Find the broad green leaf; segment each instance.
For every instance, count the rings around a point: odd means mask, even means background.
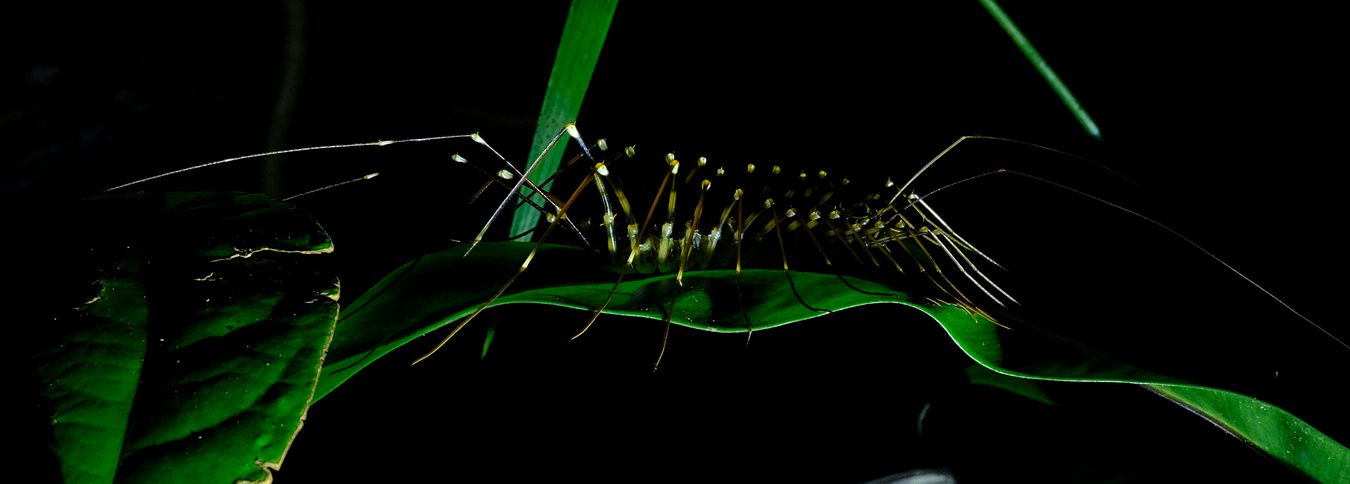
[[[542,155],[538,167],[531,173],[530,180],[541,184],[547,176],[557,170],[564,151],[559,149],[546,150],[565,124],[576,120],[607,34],[618,0],[572,0],[567,19],[549,79],[530,151],[531,161]],[[515,212],[511,228],[512,234],[528,232],[537,225],[540,215],[532,206],[524,205]],[[533,196],[533,191],[522,189],[523,194]]]
[[[659,320],[705,331],[738,332],[767,329],[862,305],[888,303],[905,306],[925,313],[939,323],[958,346],[979,365],[1006,378],[1061,381],[1140,384],[1181,403],[1285,463],[1318,479],[1338,480],[1350,475],[1350,450],[1293,415],[1257,399],[1223,390],[1206,388],[1182,379],[1144,370],[1071,341],[1025,325],[1012,332],[958,306],[920,300],[873,282],[824,274],[797,272],[791,274],[799,293],[795,296],[781,270],[746,270],[739,281],[745,309],[738,304],[736,275],[732,270],[686,272],[682,287],[671,273],[626,281],[619,285],[605,313]],[[483,243],[466,259],[463,246],[424,256],[398,269],[344,311],[316,395],[325,395],[362,368],[412,340],[460,320],[486,301],[512,273],[532,247],[527,243]],[[574,247],[544,245],[524,278],[492,305],[520,303],[544,304],[589,311],[601,305],[613,286],[613,275],[596,274],[592,280],[575,280],[595,265],[590,253]],[[566,283],[550,280],[550,276],[574,278]],[[815,309],[804,307],[798,295]]]
[[[51,431],[50,443],[63,482],[207,482],[268,481],[272,469],[278,468],[305,415],[336,316],[337,283],[326,255],[333,248],[322,228],[293,209],[266,196],[231,193],[174,193],[100,197],[80,203],[69,218],[94,237],[44,231],[48,253],[67,257],[65,271],[42,266],[43,276],[79,290],[35,293],[26,324],[41,325],[30,351]]]
[[[421,257],[394,272],[343,310],[316,395],[320,398],[371,362],[415,339],[469,315],[509,278],[513,269],[534,245],[505,242],[481,244],[465,259],[464,245]],[[700,330],[726,332],[767,329],[819,316],[822,312],[803,307],[790,290],[783,290],[784,274],[781,270],[750,270],[743,272],[741,285],[745,299],[745,313],[735,304],[737,287],[734,270],[685,272],[683,288],[675,282],[673,274],[623,282],[605,313],[661,320],[668,311],[673,323]],[[600,273],[592,283],[563,285],[547,280],[526,280],[516,283],[517,290],[497,299],[493,305],[520,303],[544,304],[583,310],[599,307],[613,286],[613,275]],[[544,245],[527,275],[576,275],[589,273],[594,265],[591,252],[570,246]],[[833,276],[809,273],[793,273],[798,285],[834,285],[845,289],[819,293],[810,302],[818,309],[836,311],[874,302],[863,299]],[[869,282],[851,281],[860,290],[882,291],[902,304],[912,305],[907,296]]]

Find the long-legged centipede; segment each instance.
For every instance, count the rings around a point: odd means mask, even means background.
[[[1102,26],[1100,35],[1078,32],[1069,41],[1092,47],[1090,54],[1075,57],[1076,52],[1047,52],[1048,58],[1062,69],[1084,57],[1111,67],[1105,82],[1095,82],[1091,73],[1069,70],[1060,72],[1075,89],[1088,90],[1095,84],[1119,88],[1109,94],[1098,93],[1095,104],[1089,91],[1087,106],[1099,115],[1110,117],[1104,124],[1108,139],[1129,159],[1112,161],[1115,166],[1131,169],[1133,175],[1145,172],[1143,184],[1161,188],[1167,198],[1195,197],[1181,204],[1180,213],[1167,218],[1168,223],[1179,221],[1188,234],[1200,227],[1219,227],[1196,238],[1263,283],[1282,286],[1271,289],[1299,309],[1310,307],[1319,312],[1311,318],[1326,325],[1340,314],[1317,305],[1334,299],[1334,292],[1310,277],[1285,277],[1303,271],[1335,277],[1343,271],[1332,244],[1322,233],[1334,225],[1334,199],[1325,198],[1336,189],[1332,177],[1310,176],[1306,163],[1335,157],[1335,129],[1297,117],[1302,108],[1278,106],[1314,106],[1336,112],[1335,95],[1320,97],[1311,86],[1336,86],[1336,76],[1315,69],[1321,62],[1279,64],[1279,82],[1266,82],[1275,77],[1251,76],[1252,62],[1240,55],[1224,53],[1219,42],[1188,49],[1165,23],[1147,28],[1162,41],[1138,47],[1145,55],[1112,44],[1112,39],[1133,38],[1138,34]],[[987,64],[985,54],[1005,44],[997,35],[986,36],[991,42],[972,47],[957,40],[977,37],[942,21],[934,41],[895,41],[889,29],[861,28],[861,32],[886,32],[878,37],[850,38],[887,46],[912,44],[932,53],[932,58],[914,59],[925,54],[888,47],[878,53],[860,45],[827,44],[822,47],[835,52],[823,68],[808,52],[806,60],[792,55],[788,72],[769,69],[777,58],[764,59],[715,35],[707,25],[676,22],[708,39],[703,42],[733,54],[730,60],[713,61],[714,67],[682,68],[668,60],[682,54],[671,47],[641,54],[658,60],[635,63],[632,56],[608,60],[616,71],[634,69],[633,76],[598,79],[582,125],[591,136],[604,135],[617,142],[639,143],[639,154],[658,166],[666,150],[675,150],[687,167],[710,137],[719,137],[753,151],[777,144],[788,145],[802,156],[790,164],[795,168],[828,169],[832,174],[852,173],[856,183],[860,170],[838,166],[864,153],[871,159],[901,160],[884,173],[902,178],[913,173],[918,164],[961,133],[998,133],[1079,152],[1075,145],[1042,134],[1055,130],[1047,120],[1057,107],[1050,98],[1019,104],[1027,90],[999,87],[1018,79],[1015,75],[961,66]],[[1043,300],[1058,297],[1078,327],[1108,327],[1122,334],[1154,335],[1135,339],[1121,338],[1117,350],[1153,344],[1166,345],[1180,327],[1194,325],[1225,328],[1210,336],[1215,346],[1231,345],[1231,334],[1261,332],[1263,324],[1286,320],[1241,313],[1249,306],[1265,304],[1260,297],[1223,296],[1220,287],[1206,282],[1173,285],[1194,267],[1171,264],[1174,259],[1206,262],[1194,252],[1171,258],[1146,256],[1165,246],[1156,235],[1139,226],[1122,224],[1115,236],[1095,236],[1095,229],[1107,224],[1094,218],[1101,213],[1090,210],[1060,210],[1071,203],[1090,208],[1094,203],[1069,196],[1056,203],[1035,203],[1044,186],[1010,176],[993,176],[940,193],[931,201],[969,240],[1011,270],[989,275],[1020,300],[1030,303],[1028,292],[1038,292]],[[496,143],[509,145],[498,126],[486,126],[473,116],[417,118],[410,110],[393,107],[443,99],[481,99],[493,109],[506,109],[504,98],[475,85],[463,86],[442,81],[418,81],[432,78],[415,66],[424,59],[439,59],[457,68],[457,78],[469,80],[489,78],[498,83],[501,78],[480,75],[501,66],[478,67],[471,59],[515,58],[478,45],[474,56],[451,55],[441,43],[430,51],[416,51],[405,38],[402,44],[378,44],[380,39],[363,37],[363,51],[352,52],[344,61],[361,67],[311,71],[312,80],[345,76],[365,83],[305,93],[308,110],[325,110],[308,118],[327,117],[337,122],[318,127],[323,131],[297,132],[295,143],[317,144],[334,140],[356,140],[415,135],[435,125],[435,132],[467,133],[469,129],[479,129]],[[448,237],[471,237],[480,227],[490,209],[485,201],[469,206],[460,203],[476,186],[428,175],[424,184],[406,185],[402,195],[436,192],[434,196],[409,199],[407,205],[391,205],[397,209],[435,211],[434,217],[390,216],[389,193],[376,190],[397,178],[355,184],[326,197],[300,201],[309,210],[365,216],[348,230],[335,223],[334,231],[343,241],[343,251],[373,246],[365,240],[382,237],[389,239],[379,272],[400,263],[409,253],[393,255],[398,248],[414,252],[433,250],[443,245]],[[217,156],[199,150],[225,153],[259,151],[263,148],[238,144],[266,126],[266,117],[250,118],[233,111],[214,111],[209,103],[191,108],[205,115],[200,118],[172,119],[170,129],[158,129],[143,138],[155,141],[142,145],[158,151],[162,166],[179,166],[185,158],[208,159]],[[1197,26],[1241,25],[1264,24],[1271,12],[1263,11],[1251,22],[1214,23],[1209,11],[1197,14],[1168,4],[1133,19],[1137,26],[1154,19],[1165,18],[1189,32]],[[1086,269],[1080,273],[1046,271],[1045,285],[1025,283],[1021,279],[1037,275],[1016,262],[1020,252],[1008,250],[1001,245],[1010,240],[1022,241],[1031,250],[1026,257],[1046,261],[1074,261]],[[239,85],[244,77],[261,79],[268,89],[276,82],[265,74],[269,68],[247,65],[224,68],[227,56],[195,54],[170,55],[160,58],[209,59],[211,66],[185,72],[217,73],[223,71],[248,74],[226,78]],[[1155,68],[1139,59],[1172,58],[1157,51],[1185,52],[1184,60],[1163,61],[1168,79],[1194,79],[1192,89],[1177,89],[1169,98],[1169,88],[1151,81]],[[1279,53],[1262,59],[1299,59],[1285,53],[1308,52],[1308,59],[1317,59],[1316,46],[1299,43],[1300,36],[1262,38],[1261,50],[1276,46]],[[845,90],[874,91],[883,86],[894,101],[880,102],[873,110],[821,110],[814,107],[862,104]],[[431,400],[438,397],[433,388],[456,386],[420,367],[416,373],[421,379],[398,387],[410,391],[427,391],[419,396]],[[1297,378],[1297,373],[1282,366],[1216,360],[1214,366],[1241,367],[1272,381],[1274,369],[1280,370],[1280,379]],[[728,155],[711,148],[705,153],[714,161],[771,165],[787,150],[781,150],[762,156]],[[385,168],[355,169],[332,165],[305,171],[298,181],[324,172],[333,183]],[[646,324],[633,345],[641,350],[630,367],[641,367],[650,362],[659,334],[653,336],[651,325]],[[813,25],[829,21],[812,15],[803,22],[783,21],[805,41],[790,44],[798,49],[825,41],[811,34]],[[402,16],[396,23],[406,32],[427,31],[445,26],[445,16],[431,22],[432,16]],[[791,72],[828,72],[829,76],[807,76],[807,84],[834,77],[851,80],[819,86],[821,95],[796,95],[810,88],[792,82]],[[799,239],[790,250],[794,270],[804,270],[817,261],[808,239]],[[644,426],[643,435],[672,433],[668,426],[695,425],[696,420],[665,415]],[[722,422],[728,428],[748,428],[772,433],[770,424],[758,423],[748,410]],[[568,328],[563,341],[587,321],[587,314],[547,313],[540,319],[559,320]],[[853,68],[853,64],[912,67],[916,70],[892,78],[864,69]],[[903,17],[873,13],[838,17],[869,17],[885,23],[902,22],[906,33],[929,21],[909,22]],[[509,31],[468,33],[459,24],[453,36],[461,41],[519,35]],[[741,80],[749,70],[736,67],[747,64],[776,74],[784,83],[768,80]],[[674,38],[689,34],[685,30],[632,27],[627,38],[616,31],[616,42],[631,38],[632,31],[650,31]],[[697,337],[682,332],[673,347],[672,358],[698,351],[687,339]],[[1139,310],[1129,305],[1151,306],[1154,297],[1186,310],[1184,317],[1168,310]],[[1045,33],[1055,22],[1042,22],[1039,29],[1029,31],[1044,49],[1055,43],[1051,33]],[[1122,295],[1113,306],[1090,303],[1122,287],[1146,299]],[[703,80],[716,80],[736,94],[716,96],[700,89]],[[723,22],[739,29],[754,26],[760,16],[733,16]],[[690,406],[696,414],[725,407],[712,396]],[[1130,119],[1108,100],[1122,96],[1115,91],[1127,91],[1131,94],[1120,98],[1139,114]],[[619,94],[605,102],[604,93],[621,93],[624,85],[640,86],[644,95],[638,100]],[[681,80],[681,84],[652,86],[634,81],[667,75]],[[1253,359],[1281,352],[1298,352],[1273,342],[1262,351],[1252,351]],[[591,124],[603,119],[634,125],[631,132],[619,134],[611,127]],[[609,331],[625,331],[629,325],[607,324],[594,328],[588,337],[595,338]],[[871,342],[868,333],[844,327],[854,345]],[[452,114],[481,114],[485,107],[449,108]],[[327,184],[296,181],[290,194]],[[429,220],[454,226],[455,230],[431,233]],[[117,181],[125,180],[125,171],[153,171],[159,168],[129,168],[119,164]],[[682,368],[678,360],[668,360],[662,379]],[[765,127],[757,131],[734,131],[721,128],[755,124]],[[659,175],[624,173],[624,179],[653,179],[659,182]],[[749,351],[763,352],[779,346],[759,341]],[[742,370],[743,380],[766,380],[761,374]],[[1131,164],[1158,160],[1156,168],[1132,168]],[[1243,32],[1207,37],[1218,39],[1246,38]],[[551,239],[564,242],[570,229],[561,228]],[[1334,28],[1307,27],[1302,32],[1337,32]],[[427,452],[424,460],[436,463],[444,454]],[[824,348],[830,345],[814,340],[800,348]],[[112,152],[139,156],[148,150],[133,149]],[[578,455],[574,462],[594,462],[595,455]],[[1082,187],[1073,177],[1054,177],[1073,186]],[[1281,92],[1278,102],[1262,96],[1263,92]],[[707,51],[691,49],[690,57],[711,56]],[[1256,167],[1233,164],[1245,160],[1260,160]],[[675,99],[668,105],[650,99],[663,96]],[[378,84],[376,79],[399,79],[399,84]],[[879,122],[874,119],[879,112],[895,118]],[[1135,284],[1099,285],[1116,281],[1135,280]],[[935,177],[933,181],[950,182],[961,178]],[[794,356],[798,360],[810,357],[805,349]],[[540,399],[555,401],[557,395],[539,394]],[[572,387],[600,391],[584,384],[572,383]],[[359,277],[351,277],[351,288],[360,287]],[[111,156],[97,159],[104,165],[113,165],[102,160],[122,160]],[[248,123],[222,123],[231,119],[249,119]],[[325,425],[314,425],[305,432],[319,432]],[[909,79],[933,79],[932,83],[913,83]],[[527,109],[511,119],[533,116]],[[240,98],[236,93],[217,97],[227,100]],[[526,75],[512,72],[507,77],[520,80]],[[987,106],[995,118],[986,118],[982,106]],[[1017,189],[1003,190],[1001,185],[1021,184]],[[1053,178],[1055,169],[1036,172]],[[444,162],[446,153],[436,153],[436,162]],[[779,38],[762,34],[763,27],[753,31],[767,39]],[[804,138],[825,139],[819,143],[805,143]],[[497,451],[461,455],[501,455]],[[680,197],[687,203],[692,192],[684,191]],[[164,106],[165,94],[160,94],[156,106]],[[507,349],[513,340],[506,338],[499,342]],[[860,319],[880,320],[875,312]],[[704,104],[690,102],[705,97],[712,102]],[[914,99],[933,99],[933,107]],[[438,199],[445,204],[431,205],[426,199]],[[594,414],[573,414],[583,421]],[[480,20],[490,16],[470,14],[466,16]],[[577,426],[575,432],[589,431],[591,427]],[[368,126],[378,126],[381,131],[371,134]],[[651,197],[655,188],[649,188],[642,198]],[[434,416],[426,420],[442,420],[438,409]],[[652,459],[653,466],[671,459]],[[1037,7],[1027,5],[1013,15]],[[580,207],[573,217],[585,218]],[[654,147],[654,138],[668,144]],[[360,229],[368,229],[373,235],[365,237]],[[1241,16],[1238,6],[1228,13]],[[130,98],[134,103],[137,91],[132,88]],[[778,98],[772,102],[756,101],[762,98]],[[773,364],[788,366],[786,358]],[[537,103],[522,101],[532,110]],[[942,60],[937,66],[923,60]],[[462,421],[466,418],[443,418],[447,421]],[[775,124],[764,120],[792,120]],[[692,452],[717,452],[709,449],[697,449]],[[273,54],[269,48],[258,59]],[[698,120],[707,118],[707,130]],[[1206,70],[1198,70],[1191,65],[1204,65]],[[591,344],[585,337],[576,344]],[[1341,45],[1336,42],[1324,42],[1320,45]],[[554,414],[553,421],[567,420]],[[403,360],[396,366],[406,371]],[[949,82],[952,90],[940,89]],[[906,144],[897,138],[914,139]],[[435,366],[438,357],[426,362]],[[307,125],[302,118],[296,128]],[[1165,8],[1169,15],[1156,15]],[[1174,50],[1172,42],[1184,45]],[[399,65],[394,72],[384,68]],[[734,393],[726,398],[745,397]],[[440,358],[454,358],[442,352]],[[290,464],[301,466],[299,458]],[[366,92],[378,99],[363,97]],[[776,337],[767,333],[759,338]],[[94,185],[112,185],[101,181]]]
[[[574,139],[582,149],[559,171],[538,185],[528,179],[535,166],[515,166],[477,134],[304,148],[228,159],[198,165],[114,186],[106,191],[116,191],[180,173],[251,158],[308,151],[462,139],[481,145],[493,157],[486,166],[474,165],[457,152],[449,158],[457,164],[473,166],[489,179],[472,195],[476,199],[495,184],[509,189],[468,245],[465,255],[481,242],[491,225],[518,202],[549,215],[538,243],[543,243],[557,228],[566,227],[585,245],[604,248],[607,268],[620,274],[614,289],[627,275],[674,272],[680,285],[685,271],[732,264],[738,280],[743,267],[770,263],[781,267],[792,291],[804,307],[811,308],[792,283],[789,259],[806,256],[824,271],[839,271],[834,261],[851,258],[855,266],[904,274],[906,265],[935,291],[935,298],[997,322],[983,307],[991,304],[1003,308],[1019,305],[1016,298],[986,273],[992,268],[1004,269],[995,260],[957,232],[927,200],[940,194],[986,178],[1009,177],[1027,180],[1142,223],[1207,258],[1289,313],[1345,348],[1349,348],[1339,337],[1311,320],[1217,256],[1169,226],[1122,205],[1043,176],[1010,166],[972,173],[948,183],[929,185],[919,180],[962,143],[981,141],[1021,145],[1059,157],[1076,158],[1067,153],[1015,140],[977,136],[958,139],[901,182],[888,178],[872,187],[850,186],[850,179],[824,170],[786,169],[776,164],[759,167],[753,163],[723,165],[701,157],[681,170],[682,163],[672,152],[665,155],[659,181],[649,197],[629,196],[621,178],[610,174],[637,162],[633,146],[611,152],[603,139],[591,151],[575,126],[569,123],[555,135],[549,149],[560,149],[559,140]],[[533,250],[500,289],[451,330],[423,359],[435,352],[507,290],[536,257]],[[582,173],[575,188],[549,195],[543,188],[568,169]],[[591,186],[601,211],[591,218],[577,215],[578,202]],[[297,194],[289,199],[373,178],[373,174]],[[603,304],[578,334],[584,333],[604,309]],[[517,193],[540,195],[538,202]]]
[[[1015,305],[1017,300],[988,276],[982,266],[998,267],[996,262],[957,233],[920,194],[908,190],[927,167],[905,182],[887,180],[871,188],[850,185],[851,179],[822,170],[785,170],[777,164],[760,167],[753,163],[734,165],[710,163],[705,156],[685,165],[672,153],[665,154],[663,174],[649,202],[627,194],[620,177],[610,175],[639,162],[631,145],[606,160],[598,160],[586,148],[568,163],[569,167],[583,158],[591,165],[571,195],[548,196],[550,209],[520,197],[550,217],[539,243],[562,224],[577,229],[574,219],[595,228],[593,246],[604,246],[609,268],[620,274],[615,290],[625,275],[672,271],[681,286],[685,270],[700,270],[721,264],[734,266],[738,280],[743,267],[776,261],[793,291],[788,246],[809,256],[825,271],[837,270],[833,259],[851,258],[854,265],[904,274],[907,270],[929,281],[944,299],[991,319],[980,307],[984,303]],[[592,186],[603,211],[591,219],[572,216],[575,203]],[[511,286],[514,276],[492,297],[452,330],[431,353],[438,349]],[[498,171],[502,178],[518,180],[510,193],[528,184],[521,170],[505,163],[508,168]],[[513,198],[508,195],[469,246],[470,252]],[[576,128],[569,123],[554,140],[566,134],[586,147]],[[936,164],[944,154],[970,138],[960,139],[928,164]],[[517,271],[523,274],[535,253],[530,253]],[[605,140],[599,141],[596,152],[608,156]],[[601,313],[601,307],[578,335],[585,332]],[[495,179],[486,183],[480,193],[494,183],[505,184]],[[456,162],[468,162],[459,154],[454,155]],[[810,304],[797,295],[798,300],[809,309]],[[576,231],[584,243],[586,236]]]
[[[981,238],[967,237],[955,229],[967,225],[940,214],[935,199],[990,179],[1024,180],[1079,203],[1100,205],[1098,215],[1114,214],[1137,223],[1131,230],[1154,226],[1154,241],[1172,236],[1172,242],[1206,264],[1227,264],[1163,224],[1113,202],[1016,167],[1016,163],[928,183],[917,182],[966,142],[983,141],[1002,146],[1019,146],[1044,156],[1056,156],[1087,163],[1066,154],[1016,141],[975,137],[959,139],[903,180],[870,178],[876,189],[843,193],[861,183],[823,170],[786,169],[779,165],[719,164],[696,157],[691,170],[676,155],[659,156],[649,183],[657,189],[634,189],[640,180],[622,178],[620,169],[641,162],[634,148],[615,149],[602,141],[574,155],[557,178],[572,174],[571,188],[565,183],[531,207],[551,215],[539,237],[544,241],[554,232],[588,240],[599,264],[626,277],[656,272],[677,273],[719,265],[779,267],[790,282],[793,270],[860,272],[839,267],[849,259],[861,273],[888,278],[910,272],[899,284],[921,284],[934,297],[986,315],[984,308],[1001,308],[990,312],[1018,316],[1018,288],[1000,283],[1004,270],[992,255],[979,248]],[[465,149],[441,158],[443,163],[474,167],[488,178],[470,199],[493,194],[503,197],[493,215],[524,201],[516,191],[525,186],[524,171],[501,158],[477,134],[443,137],[488,148],[471,155]],[[1293,310],[1246,277],[1229,268],[1229,274],[1288,311]],[[721,204],[710,202],[713,183],[731,185]],[[477,317],[490,300],[472,315],[456,324],[442,344]],[[327,186],[341,191],[347,183],[380,182],[368,175]],[[576,129],[569,124],[557,136],[582,140]],[[663,355],[670,329],[666,326],[657,359]],[[532,252],[515,270],[517,275],[527,270]],[[305,190],[300,199],[332,194]],[[471,227],[462,234],[479,236],[487,230]],[[576,317],[573,326],[586,330],[585,317]],[[591,197],[590,216],[578,200]],[[492,298],[509,290],[513,276]],[[375,142],[362,145],[388,146],[399,142]],[[1068,250],[1054,246],[1051,254]],[[1031,196],[1018,201],[1029,206]],[[487,160],[482,166],[469,159]]]

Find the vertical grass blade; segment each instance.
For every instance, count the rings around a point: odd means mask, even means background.
[[[576,119],[610,25],[618,0],[574,0],[571,5],[548,83],[530,152],[530,161],[537,157],[551,139],[565,123]],[[530,206],[524,205],[515,212],[510,234],[519,234],[537,226],[540,214]],[[555,149],[548,153],[530,177],[535,183],[542,184],[545,177],[556,170],[560,162],[563,150]]]
[[[1099,128],[1089,115],[1026,37],[1020,31],[1011,19],[1001,8],[995,0],[980,0],[981,4],[985,7],[1061,99],[1089,135],[1100,140],[1101,136]]]

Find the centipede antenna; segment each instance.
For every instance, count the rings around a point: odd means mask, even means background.
[[[946,147],[921,167],[909,180],[896,190],[896,195],[890,200],[889,204],[894,205],[895,201],[907,190],[909,186],[917,180],[920,176],[941,159],[949,152],[968,139],[972,138],[969,136],[962,136]],[[887,186],[892,186],[891,180],[887,180]]]
[[[585,177],[568,199],[560,208],[558,217],[551,221],[522,263],[516,272],[487,300],[468,316],[455,325],[447,335],[429,352],[413,361],[413,366],[433,355],[474,319],[486,309],[511,287],[514,282],[527,270],[530,263],[537,253],[539,249],[564,217],[566,211],[577,199],[591,181],[592,177]],[[603,165],[598,163],[596,167],[597,171]]]
[[[1290,313],[1307,323],[1345,348],[1350,351],[1350,345],[1340,338],[1298,311],[1286,302],[1252,279],[1213,253],[1170,226],[1136,211],[1083,191],[1046,178],[1014,170],[1003,170],[999,172],[1020,176],[1049,185],[1100,203],[1147,222],[1175,236],[1216,262],[1277,303]]]
[[[289,201],[312,194],[339,187],[358,182],[372,179],[380,174],[376,172],[361,177],[332,184],[287,197],[282,199],[282,201]]]
[[[200,169],[247,159],[312,151],[330,150],[365,147],[376,147],[396,144],[426,142],[470,137],[472,135],[447,135],[442,136],[396,140],[316,146],[279,150],[230,158],[214,161],[179,169],[153,176],[140,179],[103,190],[103,193],[110,192],[162,178]]]
[[[1025,146],[1045,151],[1087,163],[1112,175],[1132,185],[1139,186],[1134,181],[1117,171],[1105,165],[1090,159],[1050,147],[1025,141],[995,136],[973,135],[967,135],[959,138],[925,164],[903,185],[897,191],[896,195],[891,200],[892,204],[926,171],[949,152],[967,140],[986,140],[1003,142]]]
[[[915,206],[918,201],[925,200],[930,197],[954,187],[980,179],[995,175],[1006,173],[1008,169],[996,169],[969,176],[943,185],[916,197],[911,196],[907,208]]]
[[[921,196],[913,193],[907,197],[909,201],[905,208],[914,210],[926,223],[932,223],[940,228],[949,232],[966,248],[975,252],[983,258],[1003,270],[1002,265],[980,251],[954,231],[937,213],[933,208],[926,203],[927,198],[958,185],[993,175],[1004,173],[1006,169],[999,169],[974,175],[942,186]],[[929,219],[922,209],[926,209],[928,213],[932,215],[934,219]]]

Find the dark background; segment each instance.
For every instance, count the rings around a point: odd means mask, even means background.
[[[1134,186],[1067,159],[995,142],[959,150],[929,186],[1009,165],[1105,196],[1173,226],[1344,339],[1347,332],[1337,301],[1346,264],[1334,233],[1341,218],[1339,194],[1347,78],[1335,70],[1345,39],[1332,14],[1309,6],[1176,5],[1172,2],[1007,2],[1004,6],[1101,126],[1105,142],[1090,139],[977,1],[892,6],[683,3],[678,5],[620,4],[578,123],[582,133],[657,156],[664,152],[850,171],[859,179],[903,178],[962,134],[997,135],[1039,143],[1090,158],[1124,174]],[[946,467],[964,480],[1156,480],[1280,473],[1280,467],[1184,411],[1131,386],[1051,385],[1062,406],[1048,407],[962,382],[966,360],[935,324],[894,309],[866,309],[759,334],[747,349],[741,338],[676,330],[660,372],[649,373],[661,337],[659,324],[608,318],[577,344],[565,342],[587,315],[546,309],[497,310],[426,365],[405,366],[423,346],[394,354],[313,409],[278,480],[292,482],[401,476],[434,479],[516,480],[528,476],[614,480],[799,480],[855,482],[917,467]],[[436,6],[389,1],[359,7],[311,1],[290,17],[283,2],[137,7],[54,3],[5,15],[0,130],[5,210],[35,211],[130,180],[204,161],[286,147],[479,132],[512,160],[524,160],[567,7],[565,2],[511,2]],[[1335,435],[1347,436],[1318,380],[1345,368],[1346,353],[1172,235],[1102,205],[1035,182],[996,178],[954,188],[941,199],[946,217],[1008,266],[1031,314],[1056,313],[1044,323],[1148,366],[1194,357],[1186,375],[1262,393]],[[285,157],[268,185],[284,195],[381,170],[381,178],[303,201],[336,239],[346,301],[414,255],[472,236],[486,206],[464,206],[477,178],[447,163],[448,152],[473,152],[475,147],[449,143]],[[245,162],[157,182],[146,189],[263,189],[264,163]],[[479,342],[489,320],[501,322],[490,358],[478,361]],[[925,434],[916,436],[915,423],[926,404]],[[275,114],[285,96],[294,100],[288,113]]]

